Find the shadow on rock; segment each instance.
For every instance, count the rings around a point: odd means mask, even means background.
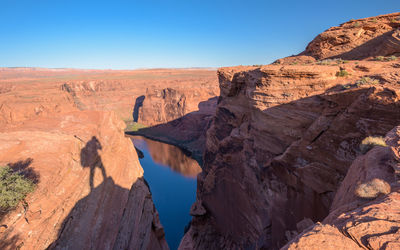
[[[150,191],[142,178],[138,178],[132,185],[130,189],[122,187],[116,184],[112,177],[107,177],[106,172],[98,152],[102,147],[100,143],[96,137],[92,137],[81,151],[81,166],[90,168],[90,177],[89,181],[90,189],[90,193],[78,201],[65,218],[61,225],[57,239],[47,249],[168,249],[164,236],[164,232],[158,218],[158,215],[153,204]],[[103,178],[102,182],[95,187],[93,183],[93,179],[96,168],[100,168]]]
[[[93,189],[93,182],[95,170],[98,167],[101,171],[103,179],[104,181],[106,178],[106,172],[100,156],[98,152],[98,150],[102,150],[102,146],[98,139],[94,136],[93,136],[91,140],[87,142],[85,146],[81,151],[81,163],[82,167],[89,167],[90,169],[90,177],[89,184],[91,189]]]
[[[29,166],[32,164],[33,160],[32,158],[27,158],[26,160],[22,160],[14,163],[8,163],[7,165],[15,172],[17,172],[22,175],[26,178],[30,179],[34,184],[37,184],[39,181],[40,177],[39,173],[38,173],[31,167]]]

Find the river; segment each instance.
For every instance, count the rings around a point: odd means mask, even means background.
[[[149,184],[152,195],[153,201],[159,214],[160,219],[165,231],[165,236],[170,249],[177,249],[184,233],[184,229],[191,219],[189,213],[191,205],[194,203],[196,196],[196,176],[201,170],[199,164],[193,159],[187,156],[178,147],[137,136],[130,136],[134,144],[143,154],[143,158],[139,158],[141,164],[144,170],[144,177]]]

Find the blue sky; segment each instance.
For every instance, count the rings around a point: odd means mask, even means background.
[[[145,0],[139,1],[97,1],[53,0],[49,1],[35,0],[26,1],[14,0],[0,0],[0,67],[30,67],[120,69],[166,67],[214,67],[240,65],[267,64],[278,58],[299,53],[316,35],[330,27],[354,19],[400,11],[399,0],[379,0],[291,1],[257,1],[253,0],[241,1],[232,0],[226,1],[189,0],[183,1],[168,0],[160,1]]]

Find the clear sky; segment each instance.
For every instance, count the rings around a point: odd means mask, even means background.
[[[0,67],[30,67],[120,69],[166,67],[214,67],[240,65],[267,64],[281,57],[299,53],[316,35],[330,27],[349,20],[400,11],[400,0],[355,0],[309,1],[291,0],[261,1],[249,0],[245,1],[229,0],[186,0],[182,1],[168,0],[114,1],[52,0],[0,0]]]

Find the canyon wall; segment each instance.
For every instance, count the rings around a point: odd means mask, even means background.
[[[336,194],[328,216],[322,222],[312,226],[299,235],[285,246],[284,249],[318,249],[322,244],[330,249],[355,249],[359,248],[370,249],[398,249],[400,245],[400,236],[399,232],[400,226],[400,185],[399,181],[400,173],[399,157],[400,147],[400,127],[397,126],[388,133],[385,139],[389,147],[375,147],[366,154],[358,157],[349,168],[348,173],[339,188]]]
[[[314,40],[301,55],[280,60],[273,64],[259,67],[242,67],[223,68],[218,71],[221,94],[219,98],[216,113],[207,132],[203,171],[198,177],[197,199],[190,210],[193,217],[190,228],[182,240],[180,249],[277,249],[314,223],[326,219],[332,209],[339,205],[335,196],[340,194],[340,186],[354,160],[362,154],[359,149],[360,142],[367,136],[383,136],[400,123],[400,85],[399,62],[397,58],[374,60],[375,54],[364,54],[361,49],[356,56],[347,59],[366,59],[346,61],[340,60],[316,61],[329,56],[310,54],[309,49]],[[386,23],[398,14],[377,17],[377,27],[384,27],[395,35],[400,24],[396,22]],[[325,37],[332,30],[347,33],[348,23],[336,28],[332,28],[318,37]],[[359,42],[350,43],[357,47],[368,42],[367,37]],[[381,56],[398,54],[400,50],[396,49]],[[360,29],[367,29],[366,21],[361,22]],[[351,237],[344,236],[343,242],[352,241]],[[392,38],[385,35],[382,39],[386,41]],[[336,50],[328,46],[326,50]]]
[[[169,249],[164,237],[164,231],[153,203],[150,191],[143,177],[143,170],[139,163],[136,152],[130,139],[125,137],[124,130],[125,124],[114,111],[102,111],[84,110],[78,105],[86,100],[75,98],[63,83],[52,80],[30,79],[26,80],[23,75],[33,73],[29,71],[16,78],[12,69],[1,75],[2,86],[9,86],[3,88],[0,97],[0,166],[9,165],[14,171],[18,171],[36,183],[36,188],[12,211],[0,214],[0,249],[165,249]],[[47,70],[37,72],[33,70],[35,74],[53,75]]]
[[[175,112],[176,109],[168,109],[169,105],[173,107],[180,107],[177,103],[168,98],[151,102],[156,104],[163,103],[169,103],[166,105],[160,105],[159,110],[168,110],[173,113],[178,114],[170,117],[179,117],[168,122],[140,129],[137,131],[126,133],[133,135],[142,135],[149,138],[175,145],[186,151],[190,156],[198,161],[201,166],[205,146],[206,132],[210,126],[213,117],[215,113],[217,102],[217,96],[204,101],[199,101],[197,110],[185,114],[185,112]],[[154,111],[148,110],[148,111],[154,118]],[[152,109],[157,109],[153,105]],[[180,96],[185,96],[184,94]]]
[[[133,121],[134,117],[138,118],[140,110],[140,119],[136,121],[148,126],[168,122],[188,113],[198,110],[198,106],[200,102],[219,95],[216,70],[210,69],[163,69],[141,70],[85,70],[61,69],[12,68],[0,68],[0,114],[3,118],[0,122],[21,121],[39,114],[43,116],[48,113],[58,112],[67,107],[60,104],[67,103],[74,108],[81,110],[95,110],[114,111],[123,121]],[[145,96],[144,107],[135,105]],[[183,102],[178,103],[181,97]],[[24,108],[27,104],[30,108]],[[12,105],[13,110],[9,110]]]
[[[124,123],[112,112],[78,111],[56,114],[51,117],[34,119],[22,125],[1,131],[1,146],[0,159],[1,165],[9,165],[13,168],[21,169],[30,176],[36,178],[37,184],[35,191],[27,196],[24,202],[14,210],[2,216],[1,221],[2,227],[0,244],[2,249],[54,249],[110,249],[114,248],[135,249],[167,249],[162,227],[151,199],[151,195],[142,177],[143,172],[131,141],[123,135]]]

